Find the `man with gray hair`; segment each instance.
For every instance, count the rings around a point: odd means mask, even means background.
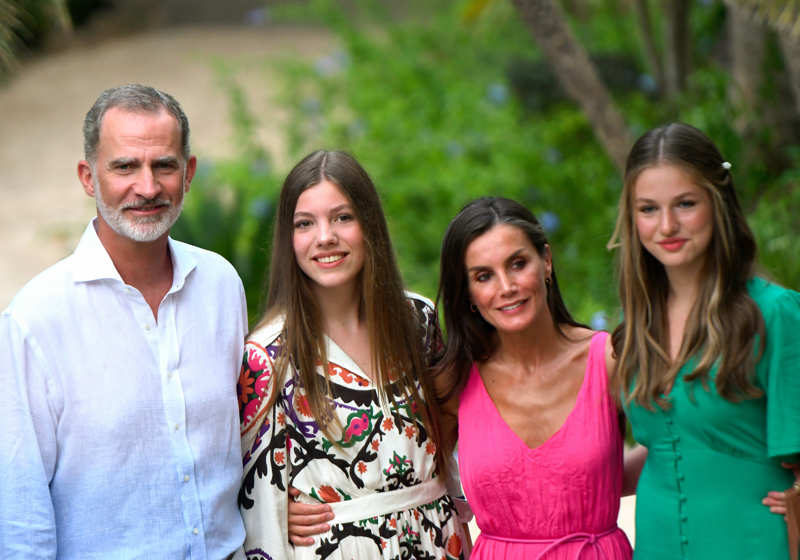
[[[179,215],[197,165],[189,150],[189,126],[181,107],[171,96],[147,86],[129,85],[104,91],[87,115],[84,123],[85,159],[77,164],[78,176],[86,193],[96,199],[97,215],[87,227],[74,253],[29,281],[0,316],[0,548],[1,558],[118,559],[135,558],[172,559],[241,558],[244,531],[237,504],[241,465],[236,383],[247,325],[243,286],[233,267],[218,255],[171,239],[167,234]]]

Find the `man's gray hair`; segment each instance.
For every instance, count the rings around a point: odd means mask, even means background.
[[[189,125],[188,120],[180,105],[171,95],[151,87],[138,84],[130,84],[108,89],[101,93],[85,117],[83,128],[84,142],[84,158],[94,166],[96,159],[100,133],[103,117],[108,110],[114,107],[118,107],[127,111],[140,112],[158,112],[163,108],[177,120],[181,130],[181,146],[184,159],[188,159],[190,154],[189,139]]]

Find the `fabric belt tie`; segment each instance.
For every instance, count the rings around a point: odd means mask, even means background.
[[[336,502],[325,502],[331,507],[335,517],[330,523],[335,524],[348,523],[410,509],[427,504],[442,497],[446,494],[445,484],[437,478],[417,485],[384,492],[374,492],[358,498]],[[321,502],[305,494],[300,494],[297,501],[305,503],[316,504]]]
[[[547,544],[549,545],[536,556],[536,560],[542,560],[548,552],[553,551],[561,545],[570,542],[583,541],[581,545],[574,556],[575,560],[578,560],[585,549],[590,546],[594,553],[595,560],[608,560],[606,553],[598,544],[599,540],[604,537],[610,535],[619,530],[617,526],[599,533],[592,533],[580,532],[572,533],[556,539],[523,539],[502,537],[490,535],[481,531],[481,537],[499,541],[517,543],[540,544]]]

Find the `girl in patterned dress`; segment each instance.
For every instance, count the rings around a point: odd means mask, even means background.
[[[249,559],[443,559],[463,558],[464,537],[455,507],[442,482],[443,463],[437,444],[440,424],[426,370],[441,348],[437,322],[430,301],[403,291],[379,198],[370,177],[350,155],[333,151],[316,151],[299,162],[286,178],[281,192],[274,236],[266,313],[248,338],[239,383],[244,474],[239,502],[247,533],[244,550]],[[334,517],[325,532],[314,537],[314,545],[294,548],[287,540],[287,508],[290,485],[299,491],[296,501],[330,504]]]

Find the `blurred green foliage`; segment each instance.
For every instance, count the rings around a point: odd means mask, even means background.
[[[295,162],[314,148],[344,149],[355,155],[374,179],[381,195],[401,268],[409,288],[432,297],[436,291],[440,240],[449,221],[467,201],[482,195],[501,195],[519,200],[531,208],[547,229],[566,302],[577,318],[599,327],[611,327],[617,314],[612,255],[604,248],[613,228],[621,180],[580,110],[563,96],[510,2],[490,2],[476,18],[465,17],[464,4],[439,1],[409,3],[401,15],[380,10],[397,9],[395,3],[354,3],[346,13],[330,2],[316,0],[287,7],[276,15],[284,20],[328,26],[339,36],[340,48],[310,63],[287,59],[282,63],[285,91],[282,101],[290,112],[288,133],[290,158]],[[669,120],[682,120],[707,131],[734,166],[734,174],[746,208],[755,208],[750,220],[759,238],[764,265],[784,285],[800,287],[800,259],[790,240],[799,238],[800,165],[788,172],[775,173],[765,161],[739,165],[750,139],[739,138],[732,127],[737,111],[727,102],[728,73],[712,55],[724,32],[722,4],[711,1],[694,5],[695,64],[686,93],[666,104],[657,100],[640,54],[633,13],[620,12],[616,2],[592,2],[590,15],[572,21],[575,32],[591,53],[635,135]],[[251,140],[244,140],[240,158],[200,171],[175,235],[225,254],[241,270],[253,314],[263,290],[263,271],[273,209],[285,169],[275,173]],[[234,85],[231,89],[235,123],[246,139],[249,116]],[[784,156],[800,164],[800,146],[781,146]]]
[[[230,102],[235,144],[238,148],[238,157],[217,163],[200,161],[181,216],[170,232],[172,236],[223,255],[234,265],[242,278],[247,299],[249,320],[253,325],[259,313],[265,277],[269,262],[272,228],[281,180],[275,173],[268,156],[255,140],[254,119],[244,100],[244,95],[224,66],[218,66],[221,85],[226,88]]]

